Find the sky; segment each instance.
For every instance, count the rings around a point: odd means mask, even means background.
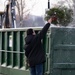
[[[27,25],[29,25],[29,22],[31,25],[36,25],[37,27],[38,25],[42,25],[44,23],[44,20],[43,20],[45,15],[46,10],[48,9],[48,0],[25,0],[26,1],[26,4],[25,4],[28,9],[30,9],[30,15],[33,15],[33,17],[31,17],[29,19],[31,18],[31,23],[30,20],[29,21],[26,20],[25,24],[27,22]],[[71,0],[50,0],[50,8],[52,8],[53,6],[59,5],[57,4],[58,1],[62,1],[65,2],[66,5],[68,5],[68,3],[67,2],[71,3],[72,4],[72,1]],[[0,0],[0,11],[4,11],[5,10],[5,7],[8,2],[7,0]],[[39,19],[42,23],[38,22]],[[18,0],[18,1],[21,1],[21,0]],[[36,17],[39,17],[38,19]],[[41,20],[40,17],[42,18]],[[63,5],[63,4],[62,4]],[[26,14],[26,13],[25,14]],[[35,17],[34,17],[35,16]],[[37,23],[36,23],[37,22]],[[38,23],[39,23],[39,24]]]
[[[35,4],[32,10],[31,9],[31,13],[35,15],[39,15],[44,14],[45,9],[47,8],[47,4],[48,0],[35,0],[37,1],[33,0],[25,0],[27,1],[27,5],[29,8],[33,5],[32,4],[36,3]],[[0,0],[0,11],[4,11],[5,9],[6,3],[7,5],[7,0]],[[50,0],[50,2],[51,6],[54,2],[54,4],[58,1],[60,0]],[[35,12],[35,13],[34,14],[34,12]]]
[[[45,13],[45,11],[48,8],[48,0],[25,0],[27,4],[27,7],[33,10],[31,10],[31,14],[39,16],[43,15]],[[6,6],[8,0],[0,0],[0,11],[4,11],[5,10],[5,6]],[[50,0],[50,7],[54,6],[55,4],[57,4],[58,1],[61,1],[61,0]],[[67,4],[68,1],[70,3],[72,2],[72,0],[62,0],[62,1],[65,1],[65,4]],[[33,4],[34,6],[32,7]],[[69,1],[70,1],[70,2]],[[32,8],[31,7],[32,7]]]
[[[0,11],[4,11],[5,6],[6,2],[5,4],[6,0],[0,0]]]
[[[47,7],[48,0],[25,0],[27,4],[27,5],[29,8],[33,5],[32,4],[36,3],[35,4],[32,11],[36,11],[34,12],[39,14],[41,10],[42,14],[44,9],[45,10]],[[6,5],[8,0],[0,0],[0,11],[4,11]],[[61,1],[61,0],[50,0],[50,4],[51,8],[55,3],[56,5],[58,1]],[[62,0],[62,1],[66,1],[64,2],[67,4],[66,2],[70,2],[68,1],[73,2],[71,0]],[[38,10],[37,11],[37,9],[38,9]]]
[[[48,7],[48,0],[36,0],[36,3],[35,0],[33,0],[33,3],[32,0],[29,4],[29,1],[27,4],[30,8],[34,2],[35,3],[33,9],[31,10],[31,14],[38,15],[39,16],[40,14],[40,16],[45,13],[45,11]],[[57,3],[58,0],[50,0],[50,5]]]

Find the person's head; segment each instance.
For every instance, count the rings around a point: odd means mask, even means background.
[[[31,28],[27,30],[27,35],[35,35],[35,31]]]

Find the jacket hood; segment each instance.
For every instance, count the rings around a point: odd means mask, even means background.
[[[33,39],[34,35],[28,35],[25,39],[26,44],[30,44],[30,43]]]

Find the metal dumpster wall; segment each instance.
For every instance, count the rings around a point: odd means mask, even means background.
[[[75,28],[51,28],[51,53],[50,58],[51,56],[50,61],[50,75],[75,75]]]
[[[26,34],[25,35],[25,30],[20,30],[22,29],[18,30],[20,29],[2,29],[4,30],[0,30],[0,72],[4,74],[13,75],[17,75],[15,74],[22,75],[20,74],[24,75],[27,74],[25,75],[29,75],[29,70],[26,69],[25,61],[24,48],[23,50],[24,42],[24,38]]]
[[[0,73],[2,73],[6,75],[22,75],[20,74],[25,75],[29,75],[29,69],[26,64],[25,62],[26,58],[25,59],[24,51],[23,47],[25,42],[24,43],[24,39],[26,35],[26,30],[29,28],[20,28],[18,29],[1,29],[0,32]],[[44,46],[46,53],[46,61],[47,61],[44,65],[44,72],[45,74],[49,74],[50,72],[49,73],[50,69],[49,71],[50,68],[48,64],[51,64],[49,63],[50,61],[50,56],[49,58],[50,50],[50,46],[49,48],[50,42],[50,33],[49,31],[43,41]],[[34,30],[38,32],[39,30],[40,32],[41,28],[33,28]]]

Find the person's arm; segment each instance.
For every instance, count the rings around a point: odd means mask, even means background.
[[[44,39],[42,38],[46,35],[48,28],[49,28],[52,21],[52,19],[51,17],[48,21],[48,22],[43,28],[40,32],[39,34],[41,39]]]

